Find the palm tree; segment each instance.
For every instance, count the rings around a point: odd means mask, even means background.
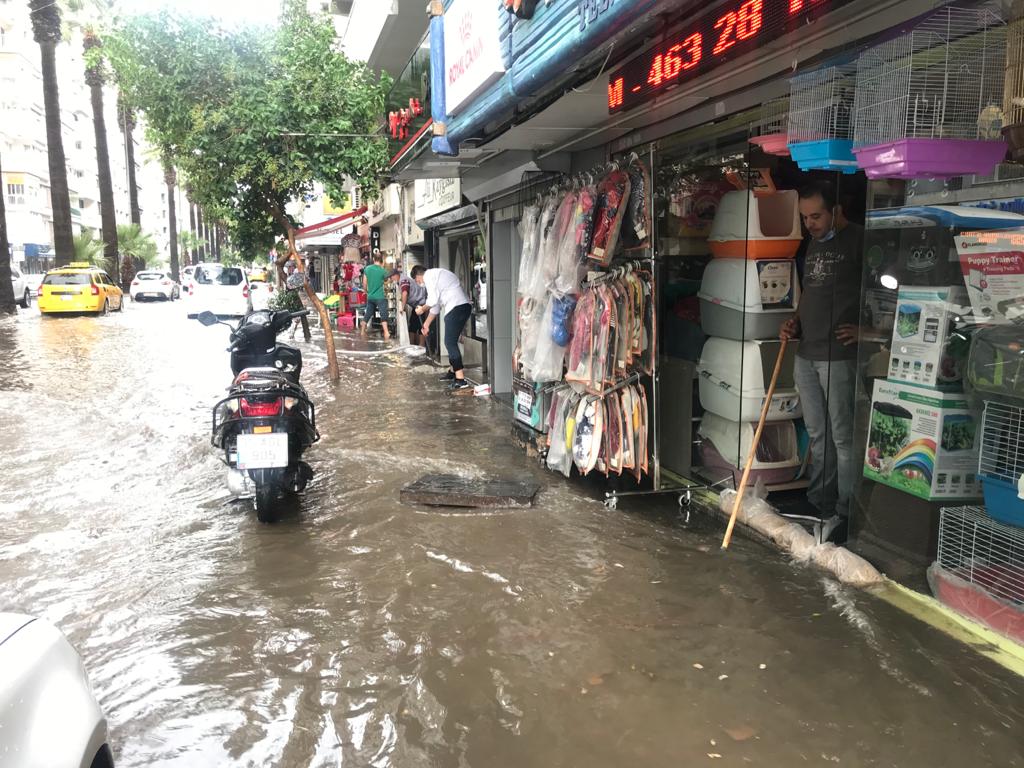
[[[120,95],[118,101],[118,122],[124,138],[127,168],[131,219],[132,223],[141,225],[141,213],[136,175],[134,132],[136,125],[136,117],[134,112]]]
[[[75,262],[84,262],[97,265],[100,265],[104,257],[104,241],[95,239],[93,230],[84,227],[80,234],[73,239],[74,255]]]
[[[85,79],[90,91],[94,125],[100,198],[101,225],[107,264],[111,276],[116,282],[118,274],[118,237],[115,205],[104,114],[103,93],[104,78],[102,56],[102,43],[91,27],[84,31]]]
[[[17,312],[12,280],[10,252],[6,221],[6,203],[5,196],[6,190],[0,188],[0,314],[13,314]],[[2,163],[0,163],[0,179],[2,179]]]
[[[170,261],[170,268],[173,281],[179,281],[179,265],[178,242],[176,207],[176,172],[169,160],[165,158],[163,163],[164,177],[167,190],[168,207]]]
[[[44,100],[55,256],[56,265],[63,266],[71,262],[73,255],[73,243],[70,198],[68,187],[66,163],[62,137],[62,124],[56,63],[56,47],[61,38],[61,17],[59,8],[55,0],[29,0],[30,11],[34,40],[40,45]]]
[[[189,205],[190,231],[191,238],[190,253],[190,264],[198,264],[198,255],[196,245],[197,236],[196,233],[197,229],[196,218],[196,207],[192,200],[190,191],[186,190],[186,199]]]
[[[201,263],[206,260],[205,235],[203,211],[200,205],[196,205],[197,219],[197,235],[199,239],[199,250],[198,259]]]

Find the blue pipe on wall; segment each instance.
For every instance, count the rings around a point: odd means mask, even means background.
[[[529,22],[517,22],[508,44],[513,47],[509,70],[460,114],[450,119],[444,114],[440,122],[446,123],[447,136],[434,138],[432,148],[435,154],[456,156],[461,142],[471,138],[483,138],[483,130],[487,123],[513,108],[523,98],[543,94],[549,85],[595,50],[604,46],[632,24],[650,14],[658,13],[670,7],[678,7],[678,0],[636,0],[630,3],[614,3],[581,31],[579,27],[578,3],[561,2],[538,10],[537,16]],[[431,22],[432,80],[435,95],[444,87],[443,41],[443,19],[435,18]],[[435,98],[433,103],[443,111],[443,101]],[[439,65],[434,57],[438,50],[442,51]]]
[[[429,23],[431,67],[431,108],[434,125],[445,125],[447,117],[445,107],[446,100],[445,95],[444,22],[443,16],[432,16]],[[432,148],[435,153],[441,155],[458,155],[458,147],[452,147],[447,136],[435,136],[432,140]]]

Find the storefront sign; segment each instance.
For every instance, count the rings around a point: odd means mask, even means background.
[[[629,110],[690,79],[710,71],[727,60],[752,51],[784,34],[804,28],[807,23],[836,8],[846,4],[850,0],[735,0],[686,25],[610,75],[608,89],[608,106],[611,113]],[[596,11],[588,11],[587,19],[593,18],[614,4],[611,0],[592,0],[580,6],[598,6]],[[581,28],[586,28],[581,12]]]
[[[370,227],[369,238],[371,254],[376,254],[380,252],[381,246],[381,231],[379,227]]]
[[[502,56],[498,25],[499,16],[492,4],[475,0],[454,0],[444,13],[445,98],[447,115],[453,115],[463,105],[501,76],[505,69]]]
[[[415,181],[415,219],[419,221],[459,206],[461,202],[461,183],[459,178],[451,179],[432,179]]]

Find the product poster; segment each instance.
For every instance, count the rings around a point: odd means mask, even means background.
[[[972,308],[978,320],[991,323],[1004,323],[1024,315],[1024,233],[1016,230],[973,233],[955,237],[956,245]]]

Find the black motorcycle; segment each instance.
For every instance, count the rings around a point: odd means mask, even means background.
[[[313,476],[312,468],[301,459],[303,452],[320,438],[315,422],[315,409],[299,381],[302,365],[301,351],[277,342],[277,335],[290,327],[294,319],[308,315],[308,311],[292,312],[287,310],[265,311],[249,312],[235,328],[224,322],[231,330],[230,364],[234,378],[227,396],[213,407],[212,444],[223,451],[228,470],[227,481],[229,490],[237,497],[253,497],[258,520],[272,523],[276,517],[275,505],[282,493],[301,493]],[[210,312],[202,312],[197,319],[206,327],[223,322]]]

